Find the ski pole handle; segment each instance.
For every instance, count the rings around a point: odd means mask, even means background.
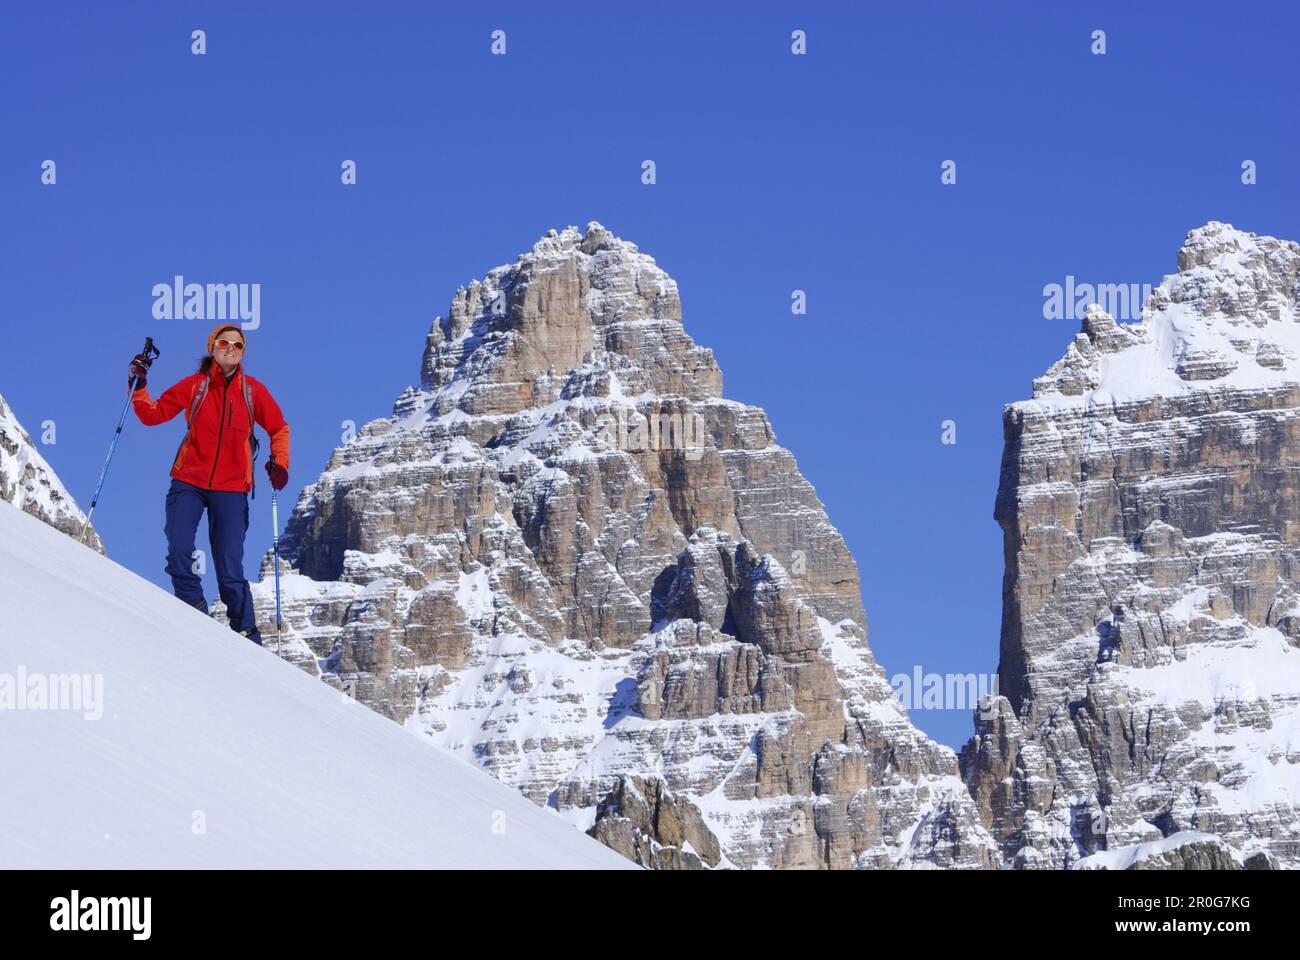
[[[144,346],[140,353],[150,363],[155,359],[160,356],[160,351],[154,344],[152,338],[147,336]],[[137,376],[133,376],[130,383],[130,392],[133,394],[135,390],[135,384],[140,378]]]

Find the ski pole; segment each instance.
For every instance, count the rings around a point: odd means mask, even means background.
[[[273,543],[275,567],[276,607],[276,625],[277,657],[281,657],[281,627],[282,623],[279,572],[278,539],[278,512],[276,491],[273,484],[271,489],[273,528]],[[269,462],[273,465],[276,461],[273,453]]]
[[[103,467],[78,540],[84,544],[84,538],[94,511],[113,455],[119,438],[121,434],[127,411],[131,404],[137,378],[133,376],[130,383],[130,387],[126,403],[123,408],[105,463]],[[145,347],[141,352],[147,359],[151,360],[159,356],[160,352],[154,345],[151,337],[146,337]]]

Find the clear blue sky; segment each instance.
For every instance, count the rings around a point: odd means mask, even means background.
[[[196,281],[261,283],[262,328],[249,333],[248,369],[270,385],[293,427],[292,470],[281,520],[339,442],[340,422],[389,415],[394,397],[417,380],[425,333],[459,286],[523,252],[548,229],[598,220],[651,255],[679,282],[687,332],[717,352],[728,397],[763,406],[858,559],[873,651],[889,672],[996,670],[1001,601],[1002,539],[992,516],[1002,443],[1001,410],[1066,349],[1078,323],[1044,320],[1042,287],[1072,274],[1084,282],[1159,282],[1188,230],[1213,218],[1259,232],[1300,239],[1295,6],[1274,3],[1243,10],[1220,4],[907,4],[658,4],[590,15],[583,4],[364,4],[170,3],[9,5],[0,44],[0,262],[6,354],[0,390],[32,434],[53,419],[58,443],[41,449],[83,507],[88,505],[126,390],[124,368],[148,333],[162,348],[150,385],[163,388],[191,371],[211,323],[152,320],[151,286],[179,274]],[[113,558],[164,587],[163,496],[183,420],[147,430],[130,416],[94,520]],[[913,719],[935,738],[956,745],[972,730],[967,711],[916,711]],[[270,541],[270,502],[262,473],[246,550],[249,574]],[[807,290],[808,316],[790,315],[791,290]],[[358,185],[339,184],[342,160],[358,162]],[[788,52],[794,28],[808,32],[808,55]],[[505,29],[508,54],[490,56],[490,33]],[[193,29],[207,30],[207,55],[189,53]],[[657,161],[658,184],[640,184],[642,160]],[[1107,55],[1090,54],[1092,30],[1107,31]],[[957,161],[957,185],[940,184],[940,163]],[[1258,185],[1239,182],[1244,159],[1258,164]],[[39,183],[44,160],[57,161],[57,185]],[[957,444],[941,444],[943,420],[957,421]]]

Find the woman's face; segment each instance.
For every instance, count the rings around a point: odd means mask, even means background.
[[[217,337],[213,347],[213,357],[226,374],[242,361],[244,339],[241,332],[237,329],[230,329],[222,332]],[[224,346],[222,341],[227,342]]]

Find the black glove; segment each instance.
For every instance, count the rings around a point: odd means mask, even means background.
[[[272,486],[277,491],[282,489],[286,486],[288,478],[287,470],[273,460],[268,460],[265,466],[267,472]]]
[[[147,382],[146,375],[153,360],[145,354],[139,354],[134,357],[129,366],[129,377],[128,386],[134,378],[134,390],[145,388]]]

